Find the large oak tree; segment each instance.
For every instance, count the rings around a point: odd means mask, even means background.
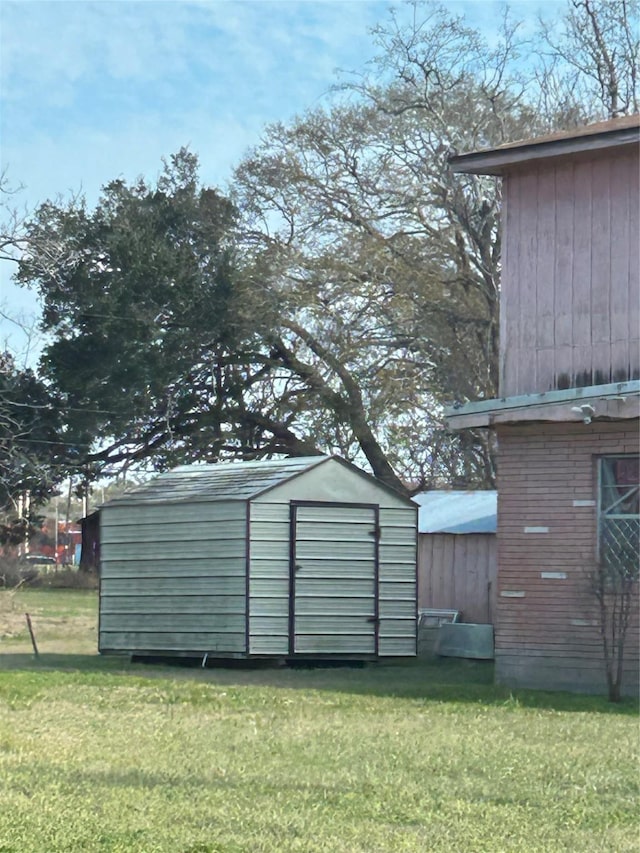
[[[80,198],[41,205],[28,226],[17,280],[38,289],[43,303],[43,327],[50,339],[40,369],[78,447],[93,443],[81,462],[95,470],[144,462],[159,468],[183,461],[334,451],[365,463],[390,486],[419,488],[449,482],[488,486],[494,482],[494,456],[490,438],[483,432],[449,435],[443,427],[443,404],[492,396],[497,393],[500,249],[498,184],[490,178],[452,176],[447,157],[637,107],[636,0],[572,0],[564,26],[540,32],[547,51],[534,54],[509,16],[490,45],[459,17],[438,6],[415,4],[413,17],[393,16],[373,33],[380,50],[377,62],[364,73],[347,78],[328,107],[265,130],[263,140],[238,166],[229,199],[199,183],[197,158],[185,149],[171,158],[157,182],[109,183],[93,211]]]

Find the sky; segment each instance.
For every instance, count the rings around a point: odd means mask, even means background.
[[[82,191],[91,205],[97,200],[101,186],[115,177],[157,176],[162,160],[186,144],[199,155],[203,182],[225,188],[234,167],[251,146],[258,143],[265,124],[288,119],[322,103],[342,72],[363,69],[376,53],[370,28],[389,19],[391,5],[400,16],[411,13],[407,5],[371,0],[135,0],[0,0],[0,165],[8,185],[21,190],[11,197],[12,204],[29,209],[48,198]],[[0,266],[0,312],[28,323],[38,313],[35,296],[11,283],[12,265],[4,262]],[[503,5],[495,0],[450,0],[444,4],[467,17],[471,24],[491,29]],[[0,316],[0,348],[7,344],[22,360],[33,361],[37,353],[37,340],[29,345],[16,324]],[[520,16],[533,22],[537,13],[558,6],[558,0],[511,0]]]

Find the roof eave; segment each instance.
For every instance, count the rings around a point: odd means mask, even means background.
[[[640,380],[539,393],[474,402],[458,407],[450,407],[445,410],[445,420],[450,429],[457,430],[506,424],[538,421],[549,422],[588,422],[599,419],[622,420],[640,417]]]
[[[564,139],[550,140],[542,142],[526,142],[521,145],[492,149],[454,156],[448,159],[451,170],[458,174],[468,174],[501,176],[511,167],[542,160],[583,153],[593,153],[607,149],[640,144],[640,128],[636,126],[607,131],[595,134]]]

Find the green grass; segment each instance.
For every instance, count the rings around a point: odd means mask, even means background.
[[[97,647],[97,618],[98,604],[97,591],[91,590],[40,588],[20,588],[16,590],[0,589],[0,652],[8,649],[14,652],[24,650],[29,652],[32,648],[25,616],[29,612],[39,648],[53,652],[63,653],[67,652],[86,653],[95,652]]]
[[[542,851],[638,851],[638,708],[630,702],[615,707],[598,698],[494,688],[491,665],[456,661],[375,665],[359,669],[194,669],[131,665],[122,659],[46,651],[51,638],[38,661],[16,640],[0,650],[0,782],[3,786],[0,814],[0,851],[189,853],[262,851]],[[70,593],[67,635],[82,645],[95,600]],[[41,606],[40,620],[47,620],[48,598],[27,597],[30,607]],[[65,593],[51,590],[51,610],[60,607]]]

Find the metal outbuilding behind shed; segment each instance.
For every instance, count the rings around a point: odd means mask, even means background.
[[[492,623],[495,611],[497,562],[497,494],[495,490],[477,491],[455,490],[435,490],[414,495],[413,499],[419,507],[418,524],[418,595],[419,609],[449,610],[458,611],[465,622]]]
[[[99,649],[104,653],[207,655],[214,657],[343,657],[412,656],[416,649],[416,505],[342,459],[319,456],[275,461],[183,466],[158,477],[126,495],[103,506],[100,511],[101,569]]]

